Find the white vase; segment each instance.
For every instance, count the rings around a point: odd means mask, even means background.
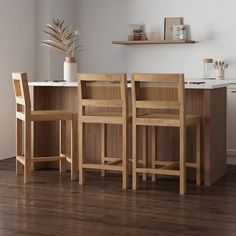
[[[74,57],[66,57],[65,61],[64,62],[64,80],[68,82],[75,81],[76,81],[77,71],[77,64]]]

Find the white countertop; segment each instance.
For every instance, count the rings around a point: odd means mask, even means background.
[[[41,87],[41,86],[45,87],[49,86],[47,87],[52,87],[50,86],[55,87],[76,87],[78,86],[78,82],[74,81],[76,82],[58,82],[49,81],[45,82],[29,82],[29,86],[37,86]]]
[[[185,88],[188,89],[212,89],[226,87],[230,84],[235,83],[236,83],[236,80],[213,80],[195,79],[185,79]],[[33,86],[58,87],[77,87],[78,85],[79,84],[75,81],[76,82],[58,82],[48,81],[46,82],[29,82],[29,86]],[[132,84],[128,83],[128,87],[131,87],[131,85]]]

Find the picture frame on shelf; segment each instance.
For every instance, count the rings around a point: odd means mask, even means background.
[[[173,25],[182,25],[183,23],[183,18],[181,17],[166,17],[164,20],[164,40],[173,40]]]

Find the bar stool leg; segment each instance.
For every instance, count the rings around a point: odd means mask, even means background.
[[[136,134],[137,136],[137,127],[135,123],[133,121],[132,134],[132,142],[133,140],[132,145],[132,189],[135,190],[137,189],[137,176],[136,172],[137,160],[136,151],[137,153],[137,144],[136,146],[137,139]]]
[[[78,128],[77,121],[77,115],[73,115],[73,117],[71,123],[71,180],[78,180],[78,158],[77,141]]]
[[[143,168],[146,168],[147,166],[147,146],[148,148],[147,141],[147,128],[149,127],[145,126],[142,126],[142,160]],[[143,181],[147,181],[147,173],[143,173],[142,176]]]
[[[200,131],[201,127],[199,122],[196,126],[196,167],[197,165],[196,172],[196,183],[197,185],[201,185],[201,142],[200,144],[201,140],[201,129]]]
[[[151,149],[152,165],[152,169],[155,169],[156,168],[156,164],[157,148],[157,144],[156,146],[157,141],[156,128],[157,127],[153,126],[151,128]],[[156,180],[156,175],[154,174],[152,174],[152,182],[155,182]]]
[[[127,130],[128,132],[127,122],[124,122],[126,123],[122,125],[122,159],[123,157],[122,163],[123,167],[122,176],[122,187],[123,189],[127,189],[128,185],[128,159],[127,140]]]
[[[63,156],[61,155],[66,154],[66,121],[64,120],[60,120],[59,123],[59,148],[60,156]],[[59,163],[59,168],[61,173],[66,171],[66,161],[64,160],[60,160]],[[72,143],[72,140],[71,141]]]
[[[25,161],[24,172],[24,182],[27,183],[31,181],[31,122],[27,117],[24,123],[25,137],[24,136],[25,141],[24,143],[25,149],[24,147],[25,152],[24,161]]]
[[[105,124],[101,124],[101,162],[104,166],[105,162],[106,150],[106,139],[107,125]],[[101,170],[101,176],[104,177],[105,177],[106,170],[105,172],[105,170]]]
[[[79,128],[78,126],[79,132],[79,184],[82,185],[84,184],[84,179],[85,179],[83,166],[84,158],[84,132],[85,134],[84,130],[85,126],[80,120],[79,122]]]
[[[22,145],[22,122],[23,124],[22,120],[16,119],[16,155],[18,156],[22,156],[23,152],[22,147],[23,143]],[[24,167],[17,159],[16,157],[16,175],[19,175],[23,173],[24,171]]]
[[[180,145],[180,194],[182,195],[186,193],[186,150],[185,152],[186,144],[185,146],[186,139],[185,135],[186,129],[185,127],[180,127]]]

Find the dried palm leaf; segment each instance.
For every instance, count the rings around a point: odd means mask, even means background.
[[[67,57],[74,57],[75,50],[76,52],[77,50],[77,45],[78,41],[79,31],[74,31],[72,30],[72,26],[64,26],[64,20],[56,19],[52,19],[52,23],[45,26],[49,29],[43,31],[50,36],[54,40],[44,40],[41,45],[56,49],[57,50],[66,54]]]
[[[58,42],[62,43],[63,42],[63,38],[59,36],[59,35],[52,32],[44,31],[43,32],[48,34],[58,41]]]
[[[57,28],[53,25],[47,24],[46,27],[51,30],[57,34],[59,34],[59,32]]]
[[[45,40],[43,41],[42,41],[41,45],[49,47],[54,48],[63,52],[65,52],[65,48],[60,44],[57,43],[50,40]]]

